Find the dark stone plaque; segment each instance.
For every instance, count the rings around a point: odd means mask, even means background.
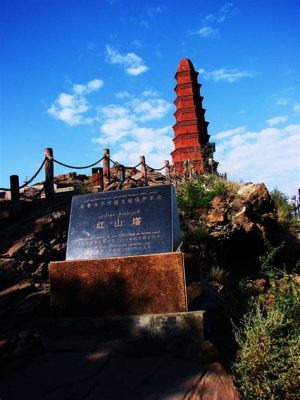
[[[138,188],[120,191],[105,192],[93,194],[74,196],[72,201],[66,260],[80,259],[92,259],[161,253],[175,251],[180,243],[180,227],[175,194],[174,185],[162,185],[160,186]]]

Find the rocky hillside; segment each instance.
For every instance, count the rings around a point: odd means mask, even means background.
[[[184,180],[177,183],[178,202],[183,233],[183,250],[185,255],[188,301],[190,310],[207,310],[207,345],[206,350],[209,363],[221,361],[228,368],[237,348],[233,338],[231,320],[238,321],[243,312],[243,304],[236,290],[236,283],[242,277],[256,276],[261,266],[260,258],[264,255],[267,247],[285,243],[281,247],[278,257],[284,260],[287,268],[293,268],[299,258],[299,242],[297,238],[283,229],[278,223],[275,207],[264,184],[251,184],[237,185],[219,178],[205,177],[199,181]],[[71,198],[74,192],[57,194],[54,201],[43,199],[34,199],[34,193],[28,194],[28,198],[11,217],[0,221],[0,319],[7,322],[1,349],[7,357],[9,345],[14,353],[22,341],[14,329],[14,321],[33,320],[50,317],[48,266],[50,261],[65,260],[66,245]],[[68,174],[57,178],[60,187],[74,186],[77,193],[84,193],[92,189],[89,177]],[[139,171],[132,171],[121,184],[116,177],[107,190],[122,189],[146,184]],[[150,180],[150,184],[162,184],[166,181],[162,175],[153,171]],[[265,292],[268,282],[257,279],[253,284],[254,290]],[[31,339],[25,343],[32,345]],[[234,393],[230,398],[236,398]]]
[[[228,270],[243,274],[254,271],[258,268],[259,257],[263,254],[266,241],[277,242],[282,239],[277,225],[276,214],[269,193],[264,185],[248,183],[239,187],[235,186],[212,197],[209,205],[185,204],[185,200],[179,197],[180,213],[184,235],[184,250],[186,254],[187,278],[188,284],[200,280],[200,272],[217,265]],[[70,206],[72,194],[67,192],[50,201],[44,199],[23,203],[23,208],[10,219],[1,221],[0,252],[0,313],[1,317],[20,316],[48,316],[49,293],[48,266],[49,261],[64,260],[65,256]],[[89,190],[89,179],[75,174],[68,174],[57,178],[61,185],[81,185],[80,193]],[[136,171],[122,185],[116,179],[107,190],[134,187],[142,183]],[[295,239],[290,238],[286,244],[292,263],[297,256],[298,247],[293,246]],[[163,177],[156,172],[151,181],[157,184],[165,183]],[[183,193],[179,184],[178,191]]]

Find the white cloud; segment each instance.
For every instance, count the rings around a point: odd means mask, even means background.
[[[210,26],[204,26],[195,32],[195,33],[199,35],[204,38],[215,37],[219,36],[219,32],[218,29],[214,28],[213,28]]]
[[[300,112],[300,104],[296,103],[293,108],[293,111],[298,112]]]
[[[128,53],[123,55],[117,50],[106,44],[106,49],[107,61],[112,64],[119,64],[124,66],[126,72],[130,75],[136,76],[146,72],[148,68],[141,57],[134,53]]]
[[[137,40],[133,40],[131,43],[132,45],[139,48],[143,47],[142,43],[140,42],[142,41],[140,41],[136,39]]]
[[[256,76],[258,72],[252,71],[234,69],[230,69],[222,68],[217,70],[209,71],[205,71],[203,68],[198,71],[203,75],[204,79],[211,80],[215,81],[216,82],[222,81],[232,83],[237,81],[243,78],[251,78]]]
[[[61,93],[52,105],[47,109],[47,113],[55,118],[64,122],[71,126],[74,126],[82,124],[89,124],[93,122],[93,118],[86,116],[86,113],[92,108],[84,95],[86,95],[92,92],[99,90],[103,85],[103,81],[99,79],[95,79],[90,81],[85,85],[81,84],[77,84],[73,85],[71,94],[67,93]]]
[[[215,15],[213,14],[209,14],[205,16],[204,20],[211,22],[215,21],[216,19]]]
[[[131,107],[135,114],[135,120],[143,122],[148,121],[156,119],[161,119],[170,109],[172,107],[170,103],[167,102],[163,99],[150,99],[143,101],[139,99],[132,100]]]
[[[120,106],[118,106],[113,104],[111,105],[110,105],[102,107],[98,107],[98,113],[103,116],[107,118],[110,118],[123,117],[128,114],[128,112],[127,108]]]
[[[73,105],[74,101],[74,96],[69,94],[63,93],[61,93],[58,98],[57,101],[58,104],[62,107],[71,107]]]
[[[130,75],[137,76],[147,71],[148,69],[148,67],[144,65],[140,65],[138,66],[130,67],[126,68],[126,72]]]
[[[215,157],[220,163],[220,172],[227,172],[230,179],[258,182],[265,182],[269,189],[276,187],[290,195],[294,194],[299,186],[300,172],[300,125],[295,124],[293,125],[288,125],[282,128],[269,127],[256,132],[248,131],[243,127],[236,128],[226,132],[232,132],[232,135],[225,136],[223,131],[215,135],[218,140]]]
[[[90,108],[85,98],[73,95],[74,96],[61,93],[58,98],[51,106],[47,111],[51,115],[55,118],[60,120],[72,126],[78,125],[84,123],[84,118],[83,114],[85,114]]]
[[[232,15],[233,9],[233,3],[225,3],[220,9],[218,15],[217,22],[219,22],[220,23],[225,21],[228,17]]]
[[[171,108],[171,104],[160,98],[153,98],[157,92],[147,90],[143,92],[142,97],[136,98],[127,102],[121,106],[113,104],[103,107],[99,107],[98,113],[101,123],[99,128],[100,136],[92,139],[92,142],[103,147],[111,145],[116,148],[114,159],[119,162],[133,165],[138,163],[138,157],[144,154],[147,158],[146,162],[150,165],[156,167],[161,167],[165,158],[169,155],[172,150],[172,127],[166,126],[156,128],[144,126],[147,122],[160,119],[168,113]]]
[[[145,97],[157,97],[159,94],[160,93],[154,90],[146,89],[148,90],[144,90],[142,94]]]
[[[95,91],[99,90],[103,85],[103,81],[99,79],[95,79],[90,81],[89,81],[86,85],[78,84],[73,85],[73,89],[74,93],[81,95],[82,94],[88,94]]]
[[[130,135],[132,131],[136,126],[134,122],[129,118],[109,118],[101,125],[100,130],[104,135],[98,139],[94,140],[95,143],[110,144],[115,144],[121,139],[125,136]]]
[[[222,23],[227,19],[233,14],[233,3],[226,3],[220,8],[216,14],[211,13],[205,16],[202,20],[202,26],[196,31],[192,32],[192,34],[197,34],[204,38],[218,37],[219,35],[219,30],[215,27],[219,24]]]
[[[246,127],[242,126],[237,128],[225,131],[220,132],[215,135],[216,138],[219,139],[223,139],[237,134],[244,133],[246,129]]]
[[[285,122],[288,120],[288,116],[276,116],[278,117],[274,117],[267,120],[268,125],[272,127]]]
[[[286,105],[288,104],[290,99],[288,98],[281,97],[283,98],[279,98],[276,102],[276,105]]]
[[[122,91],[120,92],[115,93],[115,96],[120,99],[129,98],[133,96],[127,91]]]

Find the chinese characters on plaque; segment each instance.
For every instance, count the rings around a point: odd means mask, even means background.
[[[78,259],[88,259],[160,253],[174,251],[180,242],[180,229],[174,189],[173,185],[162,185],[160,186],[139,188],[120,191],[105,192],[78,196],[73,197],[72,203],[67,250],[67,260]]]

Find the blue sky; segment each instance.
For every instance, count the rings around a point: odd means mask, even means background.
[[[2,0],[0,4],[1,32],[1,103],[0,186],[8,186],[10,174],[19,174],[21,183],[33,174],[42,161],[44,147],[53,147],[55,159],[75,165],[89,164],[101,157],[103,148],[110,148],[112,158],[127,165],[137,164],[139,155],[145,155],[148,164],[160,167],[173,149],[174,76],[180,59],[186,57],[191,59],[199,75],[211,140],[217,144],[216,160],[220,162],[220,172],[227,171],[230,179],[258,182],[264,181],[269,189],[276,187],[290,195],[295,193],[300,184],[300,2],[295,0],[232,1],[174,0],[157,1],[143,0]],[[70,172],[55,165],[55,174]],[[43,180],[43,173],[36,180]]]

